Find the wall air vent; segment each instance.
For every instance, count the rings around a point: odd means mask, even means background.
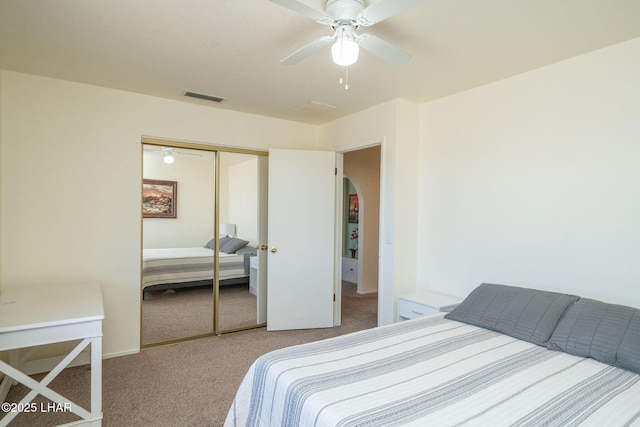
[[[184,95],[185,96],[206,100],[219,103],[224,102],[225,98],[218,97],[211,95],[199,93],[191,91],[186,91]]]

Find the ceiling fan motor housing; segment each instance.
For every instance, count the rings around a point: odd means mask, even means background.
[[[327,0],[325,9],[325,13],[330,16],[336,21],[351,21],[356,22],[358,16],[364,9],[364,0]]]

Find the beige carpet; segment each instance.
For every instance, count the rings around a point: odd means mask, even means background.
[[[103,427],[134,426],[221,426],[242,378],[252,362],[259,356],[271,350],[339,335],[375,326],[377,317],[377,295],[357,295],[353,284],[343,283],[343,321],[340,327],[325,329],[273,332],[268,332],[262,328],[145,350],[138,354],[103,360]],[[52,389],[88,408],[89,366],[65,369],[52,383]],[[20,414],[9,426],[50,426],[72,421],[78,419],[72,413],[37,413],[31,414]],[[10,402],[16,402],[29,391],[23,386],[15,386],[6,398]],[[45,401],[39,395],[37,402]]]

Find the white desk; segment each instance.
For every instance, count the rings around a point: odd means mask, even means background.
[[[81,425],[100,426],[102,418],[101,392],[102,386],[102,321],[104,317],[101,288],[99,284],[90,284],[67,286],[26,286],[4,289],[0,297],[0,351],[10,350],[10,364],[0,360],[0,372],[6,375],[0,387],[0,396],[4,399],[12,380],[18,381],[33,390],[20,402],[19,407],[27,406],[39,393],[84,419],[70,425]],[[89,345],[91,345],[91,407],[89,412],[46,386]],[[29,357],[29,353],[21,359],[18,349],[81,339],[79,344],[50,371],[39,383],[23,372],[28,364],[24,359]],[[8,412],[0,422],[0,427],[7,426],[19,412]]]

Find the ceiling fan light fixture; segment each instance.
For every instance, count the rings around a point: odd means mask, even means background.
[[[332,57],[335,64],[342,66],[349,66],[353,64],[357,61],[359,53],[359,47],[355,41],[347,39],[342,39],[333,44],[332,49]]]
[[[357,61],[359,53],[359,46],[354,40],[354,28],[349,25],[343,25],[338,27],[336,31],[337,38],[332,47],[332,59],[337,65],[344,66],[349,66],[353,64]]]

